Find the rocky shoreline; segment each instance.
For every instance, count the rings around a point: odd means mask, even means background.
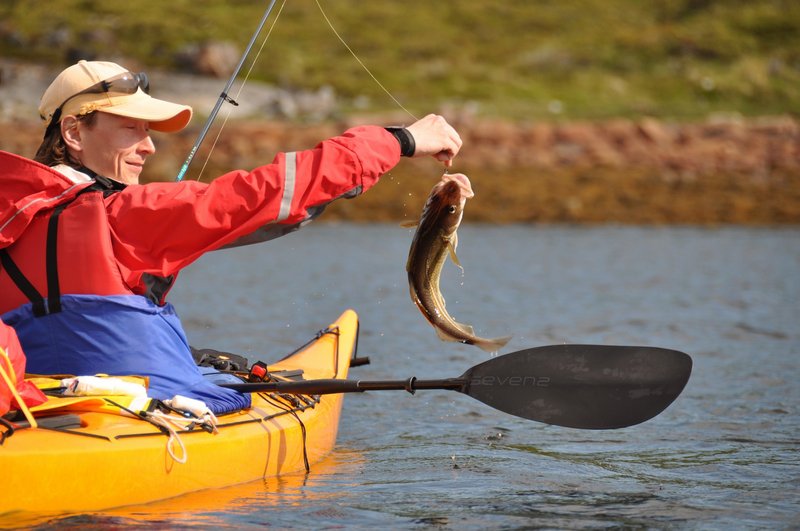
[[[465,145],[454,170],[469,174],[478,195],[467,208],[468,222],[547,222],[661,224],[749,224],[764,225],[800,223],[800,122],[790,117],[747,119],[710,120],[704,123],[670,124],[648,119],[638,121],[618,120],[598,123],[520,124],[492,121],[457,122]],[[277,151],[303,149],[354,124],[341,122],[311,125],[256,121],[228,122],[201,177],[204,181],[232,168],[250,168],[271,160]],[[416,217],[441,167],[430,160],[405,160],[372,190],[355,201],[337,201],[326,214],[325,220],[390,221]],[[151,159],[146,176],[148,180],[172,181],[199,131],[196,125],[178,136],[157,135],[158,154]],[[38,144],[42,129],[40,124],[17,120],[3,123],[0,148],[30,157]],[[188,178],[197,178],[213,140],[214,131],[193,164]]]
[[[467,207],[466,220],[474,222],[544,222],[662,224],[744,224],[767,225],[800,223],[800,121],[792,116],[745,118],[737,115],[717,116],[695,123],[664,122],[649,117],[636,120],[616,119],[597,122],[516,122],[479,119],[466,113],[443,111],[463,135],[464,147],[453,170],[469,174],[477,194]],[[397,116],[371,117],[321,121],[312,125],[272,120],[229,120],[201,177],[205,181],[231,168],[250,168],[270,161],[277,151],[304,149],[353,125],[365,123],[387,124],[400,122]],[[371,191],[356,200],[336,202],[325,215],[327,220],[390,221],[416,217],[441,167],[430,160],[404,160]],[[10,91],[19,84],[0,83],[10,92],[0,115],[0,149],[31,157],[38,145],[44,126],[23,116],[32,116],[30,94],[42,93],[32,86],[47,77],[44,73],[35,78],[29,69],[15,73],[17,78],[30,76],[28,90]],[[172,181],[200,130],[201,120],[196,119],[190,128],[178,135],[155,135],[159,153],[151,159],[145,176],[147,180]],[[189,178],[197,178],[217,133],[213,128],[189,172]],[[210,108],[207,102],[191,101],[196,108]]]

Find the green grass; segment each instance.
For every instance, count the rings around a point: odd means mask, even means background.
[[[558,119],[592,119],[645,115],[689,120],[720,112],[750,115],[800,113],[800,2],[793,0],[445,0],[320,0],[333,25],[384,86],[415,114],[470,102],[484,115],[525,120]],[[151,68],[175,68],[177,52],[188,45],[205,41],[232,40],[243,50],[268,1],[243,0],[4,0],[0,5],[0,53],[7,57],[64,65],[66,49],[76,47],[95,57],[126,58]],[[284,87],[313,88],[330,84],[344,102],[368,101],[367,111],[383,111],[397,108],[336,38],[313,0],[288,0],[252,76]]]

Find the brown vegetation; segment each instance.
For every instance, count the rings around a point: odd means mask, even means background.
[[[795,224],[800,222],[800,122],[790,116],[754,119],[729,118],[689,124],[665,123],[650,119],[634,121],[620,119],[594,123],[544,123],[516,124],[500,121],[456,120],[456,124],[465,142],[454,170],[469,174],[477,195],[467,207],[466,219],[471,222],[538,222],[739,224]],[[248,168],[270,161],[277,151],[307,148],[351,125],[346,123],[305,126],[274,122],[235,122],[227,125],[203,174],[204,181],[233,168]],[[442,167],[431,160],[404,160],[370,192],[353,201],[339,201],[329,209],[324,219],[391,221],[416,217]],[[179,135],[156,137],[160,153],[153,159],[147,175],[150,180],[172,180],[196,136],[196,127]],[[38,144],[42,126],[25,122],[6,123],[0,136],[1,148],[30,156]],[[190,170],[190,177],[198,174],[213,140],[213,131]]]

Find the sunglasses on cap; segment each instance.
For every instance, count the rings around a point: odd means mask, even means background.
[[[142,72],[138,73],[124,72],[105,80],[103,80],[69,97],[61,103],[54,113],[45,133],[45,137],[49,135],[52,129],[60,120],[64,105],[72,99],[81,95],[98,93],[121,94],[129,95],[136,93],[140,87],[145,93],[149,94],[149,81],[147,75]]]

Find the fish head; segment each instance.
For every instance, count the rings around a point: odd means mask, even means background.
[[[462,197],[465,200],[474,197],[474,193],[472,189],[470,181],[466,175],[459,173],[453,174],[444,174],[441,179],[440,184],[452,181],[458,183],[461,191]]]
[[[443,179],[434,186],[428,198],[421,217],[420,225],[440,230],[446,235],[450,235],[456,232],[460,224],[467,198],[461,183],[451,179]]]

